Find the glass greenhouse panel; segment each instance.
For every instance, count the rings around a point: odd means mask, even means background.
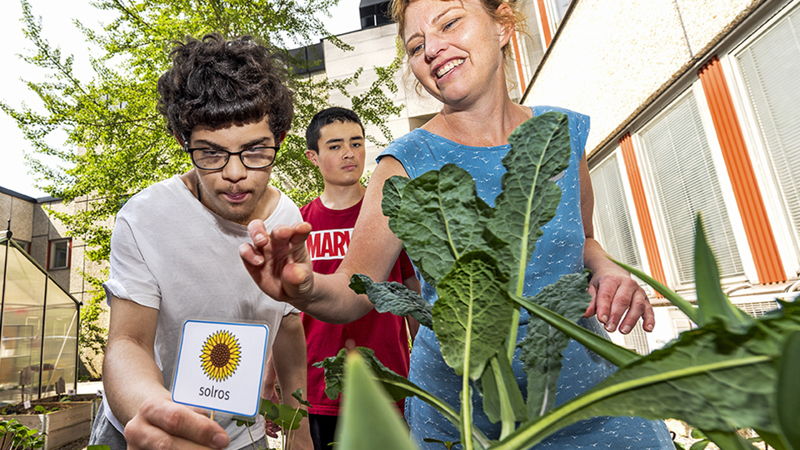
[[[3,296],[2,351],[2,369],[0,369],[0,401],[18,402],[38,397],[42,326],[46,282],[47,276],[16,247],[7,246],[7,261]]]
[[[42,365],[42,396],[55,395],[55,384],[61,377],[66,382],[67,389],[74,388],[75,372],[75,359],[77,340],[78,310],[74,301],[53,280],[48,280],[46,309],[44,331],[44,339]]]

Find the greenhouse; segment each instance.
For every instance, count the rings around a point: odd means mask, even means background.
[[[0,235],[0,263],[2,270],[0,281],[0,329],[2,333],[0,343],[0,404],[14,404],[55,394],[57,385],[75,390],[77,381],[77,370],[79,319],[80,304],[65,290],[11,238],[10,231]]]

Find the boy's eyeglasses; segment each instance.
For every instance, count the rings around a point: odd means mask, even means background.
[[[219,170],[224,168],[227,164],[231,155],[238,155],[243,166],[249,169],[261,169],[271,166],[274,162],[279,146],[260,146],[247,149],[240,152],[230,152],[223,150],[208,148],[187,148],[186,151],[190,153],[193,164],[198,168],[204,170]]]

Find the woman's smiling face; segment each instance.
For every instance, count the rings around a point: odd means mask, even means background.
[[[404,43],[411,69],[417,79],[429,93],[447,105],[456,106],[463,101],[482,92],[492,90],[485,88],[494,83],[502,83],[505,87],[505,76],[503,70],[503,47],[510,38],[510,26],[499,23],[488,14],[479,0],[414,0],[408,6],[405,13]]]

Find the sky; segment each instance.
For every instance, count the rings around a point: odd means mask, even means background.
[[[90,80],[92,74],[87,55],[96,52],[91,49],[73,23],[76,18],[90,28],[98,31],[102,24],[109,22],[113,16],[92,6],[89,0],[29,0],[34,15],[41,19],[43,35],[52,45],[60,47],[63,55],[74,54],[76,74],[80,80]],[[0,16],[0,46],[0,98],[14,108],[19,108],[23,103],[35,109],[42,108],[41,101],[21,80],[44,81],[43,71],[22,61],[18,55],[32,53],[33,45],[23,36],[22,9],[19,0],[4,0],[3,12]],[[32,153],[32,145],[24,139],[22,132],[11,117],[0,111],[0,132],[2,136],[0,151],[0,186],[34,198],[47,195],[36,187],[36,175],[31,173],[23,155]],[[340,34],[356,30],[360,27],[358,11],[359,0],[340,0],[338,5],[331,10],[331,19],[324,18],[330,32]],[[52,145],[60,145],[64,140],[64,134],[48,141]],[[59,160],[44,160],[49,165],[57,165]]]

